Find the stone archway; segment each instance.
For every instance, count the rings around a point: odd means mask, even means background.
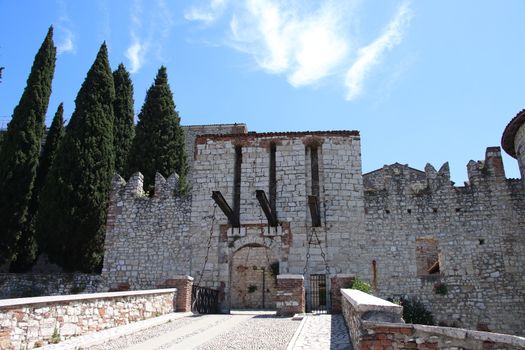
[[[231,309],[275,309],[276,287],[276,277],[279,272],[279,262],[272,250],[265,246],[254,244],[249,244],[242,247],[235,252],[231,261]]]

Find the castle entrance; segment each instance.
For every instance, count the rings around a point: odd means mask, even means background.
[[[232,259],[231,268],[231,309],[264,309],[269,310],[275,309],[276,305],[275,298],[276,298],[277,276],[279,272],[279,262],[271,250],[265,246],[255,245],[247,245],[235,252]]]

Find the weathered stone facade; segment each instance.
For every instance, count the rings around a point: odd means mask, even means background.
[[[155,197],[149,198],[143,194],[141,175],[136,173],[127,183],[119,177],[115,178],[108,222],[103,278],[110,288],[126,282],[133,289],[152,288],[177,275],[194,276],[196,285],[220,289],[221,311],[243,306],[260,308],[275,304],[275,286],[270,283],[277,274],[300,274],[305,276],[306,307],[311,306],[312,289],[325,286],[312,286],[313,274],[326,284],[325,302],[330,306],[331,288],[335,275],[345,276],[346,280],[335,283],[334,288],[340,289],[355,276],[370,282],[380,297],[417,296],[424,302],[441,324],[520,334],[525,330],[525,242],[523,235],[525,207],[524,188],[522,180],[506,179],[499,147],[488,147],[485,160],[467,164],[469,182],[459,188],[451,182],[447,163],[437,172],[430,164],[422,171],[397,163],[362,175],[359,132],[353,131],[262,133],[247,132],[244,124],[224,126],[191,127],[194,139],[187,147],[192,150],[191,193],[184,197],[177,195],[178,179],[174,174],[167,180],[157,175]],[[512,132],[506,130],[504,146],[514,149],[521,168],[525,167],[520,146],[525,143],[525,127],[513,120]]]

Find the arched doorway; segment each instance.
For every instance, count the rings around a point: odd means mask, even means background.
[[[275,309],[276,288],[277,284],[276,277],[279,272],[279,263],[272,250],[264,246],[253,244],[249,244],[241,248],[234,253],[231,266],[231,309]]]

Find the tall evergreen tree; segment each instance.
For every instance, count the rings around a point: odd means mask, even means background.
[[[180,124],[180,119],[173,100],[173,96],[168,83],[166,68],[162,66],[159,70],[154,83],[147,92],[144,104],[139,114],[136,129],[136,135],[133,142],[129,158],[129,173],[140,171],[144,176],[144,188],[150,191],[154,183],[155,173],[159,172],[164,176],[168,176],[175,172],[180,176],[182,185],[184,186],[187,172],[187,161],[184,146],[184,134]]]
[[[113,103],[115,95],[113,79],[108,60],[106,44],[104,42],[79,91],[75,102],[76,108],[66,129],[66,133],[59,147],[52,167],[40,197],[41,203],[46,203],[39,208],[37,220],[38,239],[40,248],[47,253],[51,261],[59,264],[67,270],[78,270],[88,272],[98,271],[101,266],[103,254],[104,232],[111,178],[114,170],[113,127],[114,118],[113,111]]]
[[[51,125],[47,133],[46,139],[40,157],[30,203],[26,228],[23,231],[17,245],[17,252],[16,257],[12,262],[10,268],[11,272],[23,272],[28,270],[33,264],[35,260],[37,251],[37,247],[35,229],[35,218],[39,204],[39,196],[50,168],[55,157],[58,146],[64,135],[63,104],[60,103],[54,117]]]
[[[31,197],[40,151],[41,139],[43,134],[45,117],[51,92],[51,85],[55,67],[56,51],[52,37],[54,28],[50,27],[46,36],[35,58],[26,86],[19,103],[15,108],[6,132],[0,154],[0,264],[11,262],[14,257],[17,242],[26,224],[29,204]]]
[[[115,88],[114,114],[115,118],[114,127],[115,170],[115,171],[123,176],[126,169],[128,156],[135,133],[134,126],[134,111],[133,86],[129,75],[122,62],[113,73]]]

